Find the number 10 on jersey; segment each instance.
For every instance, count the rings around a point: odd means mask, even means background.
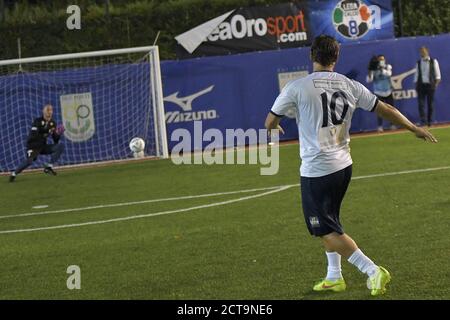
[[[342,124],[347,114],[349,106],[347,97],[344,92],[340,91],[332,93],[330,101],[329,101],[327,92],[322,93],[321,96],[323,112],[323,117],[322,128],[329,126],[329,114],[331,114],[331,121],[333,125],[338,125]],[[343,103],[343,107],[342,112],[338,120],[337,116],[336,103],[338,99],[341,99]]]

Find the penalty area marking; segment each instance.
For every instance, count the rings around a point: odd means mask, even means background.
[[[77,227],[84,226],[101,224],[138,219],[156,216],[167,215],[173,213],[187,212],[190,211],[220,206],[260,197],[275,193],[289,189],[291,186],[278,187],[279,188],[262,193],[230,200],[224,201],[203,205],[180,209],[164,211],[153,213],[132,216],[105,220],[93,221],[82,223],[70,224],[45,227],[22,229],[12,230],[8,230],[0,231],[0,234],[5,234],[18,233],[38,231],[58,229]]]
[[[80,223],[43,227],[0,231],[0,234],[7,234],[59,229],[92,225],[123,221],[131,220],[150,217],[190,211],[224,205],[256,198],[283,191],[293,187],[297,187],[301,184],[290,184],[292,185],[277,186],[261,188],[235,191],[202,195],[160,199],[147,200],[143,203],[162,201],[167,201],[187,199],[230,194],[270,190],[260,194],[248,196],[230,200],[203,205],[186,208],[164,211],[159,212],[126,217]],[[357,180],[399,175],[417,173],[437,171],[450,169],[450,165],[443,167],[439,167],[401,171],[353,177],[352,180]],[[141,202],[123,203],[113,204],[109,205],[95,206],[97,208],[105,208],[105,207],[130,205],[144,202],[140,201]],[[63,212],[86,210],[81,208],[75,208],[73,209],[67,209]],[[43,214],[46,212],[39,212],[32,215]],[[89,209],[93,207],[85,207]],[[10,216],[2,216],[5,217],[12,217]]]
[[[15,214],[0,216],[0,220],[3,219],[43,215],[61,213],[66,213],[84,211],[109,208],[128,206],[152,203],[193,199],[210,197],[228,195],[243,193],[249,193],[253,192],[271,190],[287,186],[292,187],[301,185],[299,184],[293,184],[291,185],[284,185],[268,187],[248,189],[225,192],[213,193],[208,194],[192,195],[175,197],[144,200],[138,201],[96,205],[83,207],[37,212],[31,212]],[[356,180],[398,175],[443,170],[450,169],[450,165],[445,167],[439,167],[402,171],[361,176],[353,177],[352,180]]]
[[[243,193],[248,193],[253,192],[270,190],[282,187],[284,186],[276,186],[270,187],[258,188],[225,192],[215,193],[196,195],[184,196],[168,198],[154,199],[121,203],[105,204],[92,206],[55,210],[50,211],[32,212],[25,213],[0,216],[0,219],[43,215],[59,213],[65,213],[98,209],[110,208],[117,207],[128,206],[160,202],[174,201],[210,197],[228,195]]]
[[[33,206],[32,209],[44,209],[50,207],[47,205],[36,205],[38,206]]]

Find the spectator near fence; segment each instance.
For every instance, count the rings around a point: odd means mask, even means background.
[[[421,47],[420,50],[421,59],[417,62],[414,82],[416,83],[416,89],[418,96],[418,102],[420,119],[422,125],[428,125],[429,128],[432,124],[434,111],[434,97],[435,91],[441,80],[441,75],[438,61],[430,57],[428,47]],[[428,115],[425,111],[425,99],[427,100],[428,110]]]
[[[394,105],[394,100],[392,92],[393,90],[391,81],[392,71],[392,66],[389,64],[387,64],[384,55],[373,56],[369,64],[369,72],[367,78],[367,82],[369,83],[373,82],[373,90],[378,99],[382,101],[391,105]],[[383,119],[380,117],[378,117],[378,132],[383,132]],[[395,129],[395,125],[391,125],[391,129]]]

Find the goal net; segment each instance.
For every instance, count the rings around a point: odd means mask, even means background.
[[[133,154],[129,148],[129,142],[135,137],[141,137],[146,143],[144,154],[150,157],[168,157],[168,152],[158,48],[155,46],[42,57],[0,61],[0,121],[1,125],[0,162],[0,171],[12,171],[26,155],[26,142],[33,120],[41,116],[44,105],[52,104],[54,112],[53,117],[57,124],[63,124],[65,128],[64,137],[60,140],[65,146],[65,151],[58,164],[63,165],[71,165],[133,158]],[[38,167],[48,160],[47,156],[40,156],[33,166]]]

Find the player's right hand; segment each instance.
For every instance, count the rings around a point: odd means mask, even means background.
[[[429,131],[425,129],[420,127],[416,127],[414,132],[417,138],[422,139],[425,141],[427,141],[433,143],[437,143],[438,141]]]
[[[277,130],[278,130],[282,133],[280,134],[284,134],[285,133],[283,128],[279,125],[277,126]]]
[[[283,128],[279,125],[277,125],[277,128],[268,130],[267,132],[268,136],[272,136],[273,135],[275,130],[279,131],[282,135],[283,134],[285,133]]]

